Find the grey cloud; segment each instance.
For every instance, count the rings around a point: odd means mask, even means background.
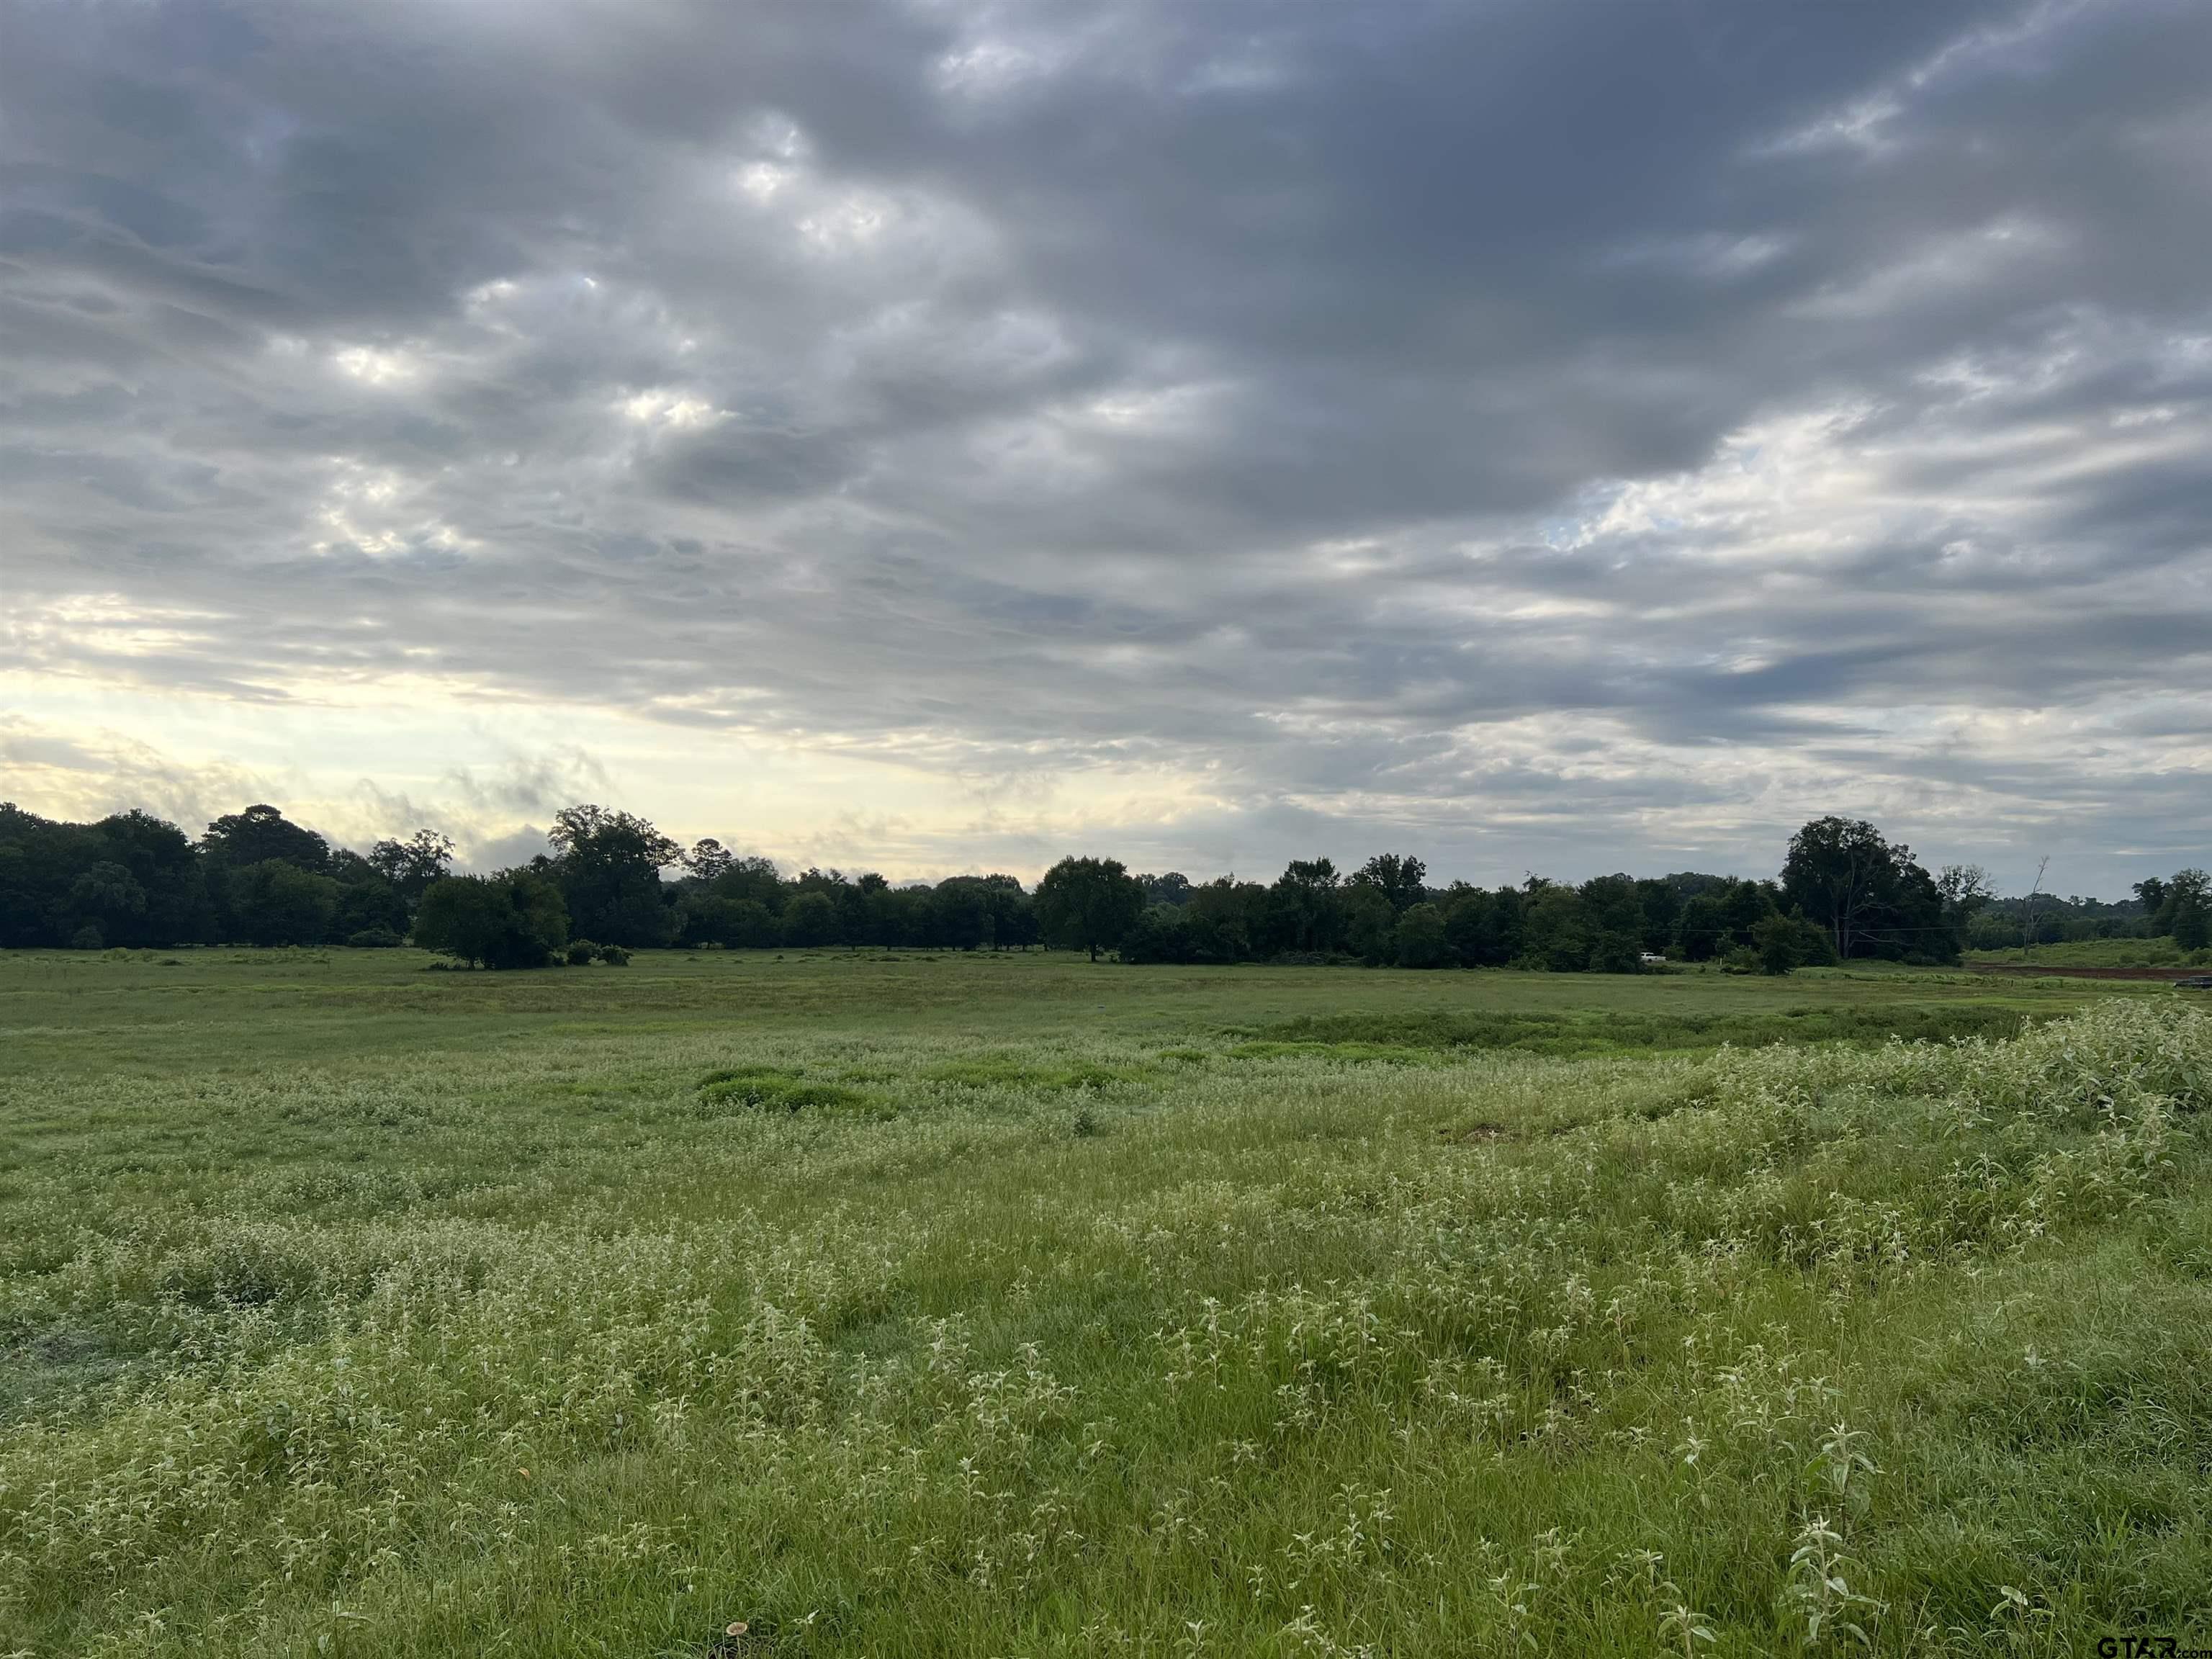
[[[64,623],[0,631],[0,660],[252,698],[328,673],[446,672],[690,724],[866,745],[926,739],[974,775],[1080,775],[1117,757],[1182,765],[1218,797],[1203,825],[1101,824],[1139,846],[1262,862],[1302,843],[1409,835],[1480,876],[1547,854],[1612,867],[1698,848],[1757,866],[1790,814],[1837,805],[1905,812],[1972,853],[2057,813],[2082,847],[2185,846],[2212,803],[2200,732],[2116,726],[2132,705],[2212,680],[2211,450],[2212,14],[2185,3],[1468,6],[980,6],[696,8],[396,4],[349,12],[210,3],[10,9],[0,237],[0,460],[11,604],[33,617],[92,593],[208,618],[185,637],[123,653]],[[2097,760],[1986,724],[1947,749],[1887,723],[1905,705],[2105,730]],[[557,766],[456,786],[469,811],[542,815],[593,776]],[[976,825],[972,850],[1031,858],[1035,836]]]

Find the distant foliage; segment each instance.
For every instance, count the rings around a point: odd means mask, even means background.
[[[2212,945],[2212,879],[2196,868],[2138,883],[2130,901],[1994,897],[1986,870],[1953,864],[1936,876],[1868,822],[1830,817],[1810,821],[1790,841],[1778,880],[1682,872],[1651,878],[1607,873],[1572,885],[1532,875],[1516,886],[1430,885],[1426,863],[1409,853],[1379,853],[1348,875],[1329,857],[1291,860],[1273,881],[1132,872],[1109,857],[1065,858],[1030,892],[1016,876],[994,872],[896,885],[879,874],[811,866],[787,877],[771,860],[703,838],[686,848],[642,817],[588,802],[561,810],[530,875],[554,890],[575,933],[616,948],[1028,950],[1044,945],[1138,963],[1340,963],[1420,969],[1481,968],[1635,974],[1667,963],[1725,963],[1735,971],[1775,975],[1850,958],[1954,963],[1963,950],[2117,938],[2171,938],[2182,957]],[[261,803],[215,820],[198,841],[142,811],[84,824],[58,823],[0,805],[0,946],[148,947],[193,943],[319,945],[416,935],[425,896],[452,876],[453,842],[428,829],[354,853]]]

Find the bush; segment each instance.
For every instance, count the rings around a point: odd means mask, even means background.
[[[485,968],[544,967],[565,946],[568,918],[559,890],[545,878],[526,870],[514,870],[489,878],[455,877],[435,881],[425,891],[415,927],[416,942],[423,947]]]
[[[606,945],[598,947],[598,959],[605,964],[613,967],[625,967],[630,963],[632,953],[628,948],[616,945]]]
[[[103,932],[96,923],[87,923],[74,933],[70,938],[70,949],[98,951],[103,948],[105,941]]]
[[[344,942],[349,948],[369,949],[386,949],[397,947],[404,943],[400,934],[389,927],[379,926],[360,930],[350,934]]]
[[[591,940],[579,939],[571,942],[567,948],[566,960],[570,966],[587,966],[599,956],[603,948]]]
[[[1758,958],[1760,971],[1770,975],[1785,975],[1799,966],[1833,963],[1836,954],[1825,930],[1795,913],[1790,915],[1771,915],[1758,923],[1753,930],[1753,948]]]
[[[794,1114],[805,1109],[847,1109],[866,1105],[868,1097],[855,1091],[834,1084],[806,1082],[788,1068],[757,1065],[718,1071],[702,1079],[697,1096],[702,1112],[710,1116],[735,1108]]]

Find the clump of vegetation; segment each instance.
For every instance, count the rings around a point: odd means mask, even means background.
[[[771,1066],[755,1066],[717,1070],[702,1078],[696,1092],[700,1109],[710,1115],[739,1109],[793,1114],[807,1109],[850,1110],[869,1105],[868,1096],[838,1084],[806,1080],[794,1069]]]
[[[987,1055],[949,1060],[931,1066],[922,1074],[930,1081],[968,1090],[999,1089],[1037,1091],[1061,1091],[1107,1087],[1130,1076],[1130,1071],[1090,1061],[1060,1064],[1032,1062],[1002,1055]]]
[[[1310,1044],[1341,1060],[1410,1058],[1414,1051],[1506,1050],[1559,1055],[1826,1042],[1883,1043],[1898,1037],[1942,1042],[1962,1037],[2014,1036],[2037,1017],[2033,1010],[1980,1001],[1948,1005],[1863,1007],[1811,1005],[1755,1012],[1635,1012],[1617,1011],[1499,1012],[1443,1011],[1304,1016],[1234,1032],[1249,1039],[1231,1052],[1248,1058]],[[1759,972],[1754,958],[1746,971]]]
[[[425,890],[413,927],[416,945],[474,966],[495,969],[545,966],[567,944],[567,916],[558,890],[546,878],[526,869],[492,878],[450,877],[434,881]]]
[[[570,966],[587,966],[599,957],[602,947],[593,941],[580,939],[570,941],[566,948],[565,959]]]

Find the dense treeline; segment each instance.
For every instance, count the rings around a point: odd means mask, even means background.
[[[2146,937],[2171,937],[2180,950],[2193,951],[2212,946],[2212,878],[2203,870],[2185,869],[2166,879],[2153,878],[2134,884],[2134,901],[2113,903],[2080,896],[2062,897],[2038,892],[2026,897],[1993,901],[1974,914],[1967,932],[1968,949],[2000,950],[2032,945]]]
[[[192,943],[398,945],[403,941],[421,894],[450,866],[453,850],[448,840],[424,830],[407,842],[380,842],[368,854],[331,847],[322,836],[289,822],[273,806],[256,805],[213,821],[196,842],[177,827],[137,810],[85,824],[45,820],[9,804],[0,804],[0,946],[165,946]]]
[[[1569,885],[1532,876],[1517,887],[1431,886],[1420,859],[1385,854],[1346,873],[1327,859],[1293,861],[1272,882],[1131,873],[1112,859],[1063,859],[1030,890],[1012,875],[961,876],[933,884],[894,885],[880,875],[810,868],[787,878],[768,859],[737,855],[711,839],[684,848],[642,817],[586,804],[557,814],[548,854],[489,877],[454,877],[452,842],[428,830],[359,852],[337,847],[264,804],[215,820],[198,838],[140,811],[86,823],[58,823],[0,805],[0,945],[98,947],[211,944],[394,945],[406,940],[486,967],[624,959],[632,948],[872,946],[949,950],[1074,948],[1136,963],[1360,962],[1419,968],[1515,966],[1557,971],[1637,972],[1661,957],[1771,973],[1845,958],[1954,962],[1962,948],[2068,938],[2164,934],[2194,950],[2212,933],[2212,882],[2197,869],[2137,884],[2132,902],[1992,898],[1983,871],[1954,866],[1936,876],[1867,823],[1823,817],[1800,830],[1773,881],[1688,872],[1643,879],[1616,873]]]

